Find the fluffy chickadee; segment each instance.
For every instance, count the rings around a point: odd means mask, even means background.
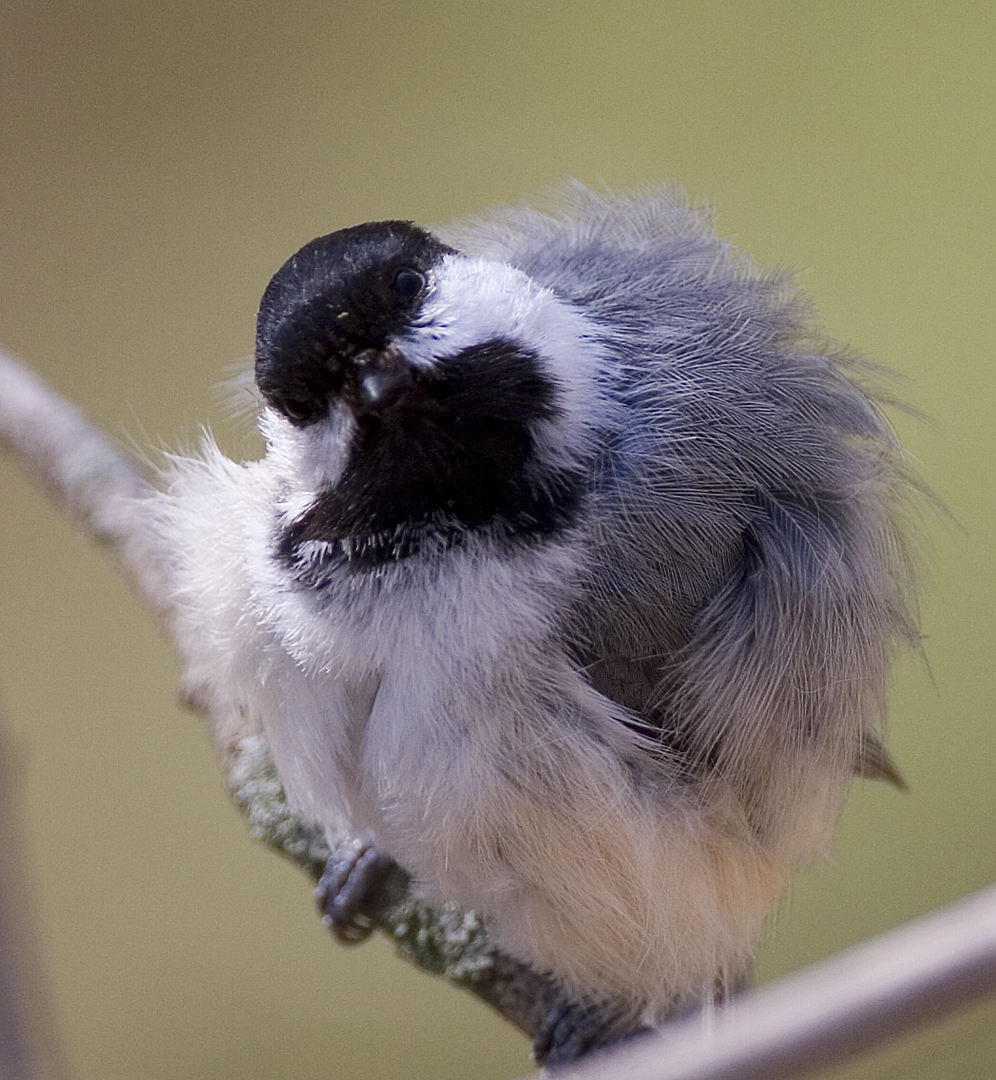
[[[792,866],[826,848],[852,775],[898,779],[876,733],[890,654],[916,640],[905,551],[896,513],[908,484],[890,429],[854,378],[855,357],[820,334],[807,301],[784,274],[762,272],[715,235],[709,218],[663,186],[622,198],[571,186],[549,211],[509,207],[432,232],[402,220],[348,227],[305,244],[272,278],[259,309],[255,368],[266,457],[236,465],[209,443],[199,457],[175,461],[159,522],[173,555],[178,633],[190,695],[235,733],[263,733],[294,808],[338,840],[348,835],[406,867],[424,895],[479,912],[504,950],[557,980],[573,1000],[626,1016],[633,1027],[710,1000],[742,982]]]

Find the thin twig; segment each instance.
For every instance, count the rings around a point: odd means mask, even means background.
[[[789,1080],[844,1062],[996,993],[996,886],[990,886],[935,912],[905,924],[717,1009],[705,1022],[701,1016],[669,1024],[665,1031],[575,1066],[562,1074],[564,1080]]]
[[[80,410],[62,398],[24,366],[0,350],[0,440],[18,457],[23,467],[45,487],[55,504],[99,541],[108,545],[122,569],[130,576],[144,601],[155,610],[164,610],[168,600],[164,558],[148,515],[142,514],[142,500],[154,491],[133,460],[115,442],[96,428]]]

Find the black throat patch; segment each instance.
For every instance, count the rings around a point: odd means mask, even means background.
[[[572,525],[582,495],[582,471],[542,469],[535,460],[533,429],[538,421],[555,419],[557,388],[542,372],[535,353],[499,338],[462,352],[429,371],[419,370],[416,382],[399,405],[383,412],[358,417],[358,431],[341,479],[280,534],[279,558],[302,569],[309,565],[320,570],[338,564],[357,571],[370,570],[420,554],[445,551],[463,545],[470,536],[483,536],[502,547],[538,542]]]

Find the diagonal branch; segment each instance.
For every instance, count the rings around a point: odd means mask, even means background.
[[[167,600],[165,560],[149,518],[141,512],[142,499],[153,494],[153,489],[132,460],[108,436],[96,429],[80,410],[62,398],[23,365],[0,350],[0,439],[18,458],[23,466],[46,488],[55,505],[107,546],[153,610],[164,610]]]
[[[147,605],[168,622],[170,595],[167,559],[146,508],[156,491],[134,462],[110,438],[95,428],[79,409],[64,400],[25,367],[0,350],[0,439],[48,491],[56,505],[108,548]],[[402,956],[421,969],[443,977],[475,994],[531,1037],[564,995],[553,981],[492,948],[484,925],[474,916],[447,905],[434,906],[411,896],[409,876],[396,865],[373,900],[375,925],[391,937]],[[319,877],[329,852],[324,834],[292,815],[265,745],[258,737],[247,736],[219,748],[226,784],[258,839],[294,861],[315,880]]]
[[[996,886],[990,886],[937,911],[893,929],[797,973],[747,994],[716,1011],[706,1025],[700,1015],[672,1022],[659,1035],[584,1062],[560,1074],[564,1080],[784,1080],[805,1076],[845,1062],[996,993]]]

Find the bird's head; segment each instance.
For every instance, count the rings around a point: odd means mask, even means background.
[[[599,414],[598,335],[584,314],[513,266],[461,254],[421,228],[400,220],[350,227],[309,242],[277,271],[263,297],[257,321],[256,381],[266,404],[262,428],[293,489],[288,506],[286,546],[332,544],[336,553],[362,551],[359,564],[379,564],[422,551],[427,537],[446,548],[482,531],[503,539],[546,536],[570,524],[580,498],[584,464],[591,452]]]

